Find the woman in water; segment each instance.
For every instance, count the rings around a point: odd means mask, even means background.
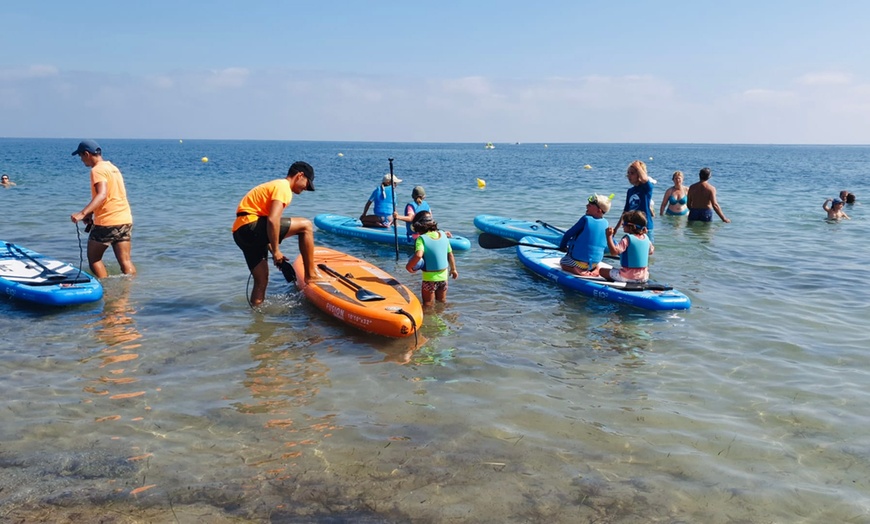
[[[687,199],[687,194],[688,188],[683,185],[683,173],[680,171],[675,171],[672,177],[674,185],[665,192],[661,206],[660,215],[681,216],[688,214]]]

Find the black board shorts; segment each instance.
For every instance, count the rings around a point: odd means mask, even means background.
[[[267,233],[268,217],[259,217],[257,221],[245,225],[237,229],[233,234],[234,241],[242,251],[249,269],[251,271],[263,260],[267,258],[269,241]],[[281,221],[279,235],[279,243],[283,240],[290,228],[291,222],[291,218],[282,218]]]
[[[702,208],[698,209],[689,209],[688,221],[694,221],[711,222],[713,217],[713,210],[710,208]]]

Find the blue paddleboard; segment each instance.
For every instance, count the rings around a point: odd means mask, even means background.
[[[650,281],[644,284],[636,284],[616,282],[609,282],[600,277],[583,277],[562,271],[559,261],[564,254],[556,249],[557,245],[529,236],[519,240],[525,244],[532,244],[536,247],[517,245],[517,256],[523,264],[534,272],[565,287],[595,298],[651,310],[680,310],[690,308],[691,302],[687,296],[667,285]],[[609,264],[601,263],[599,268],[609,268]]]
[[[533,222],[492,215],[487,215],[477,215],[474,219],[475,226],[482,231],[490,233],[506,238],[518,241],[524,237],[529,236],[533,236],[558,245],[563,237],[564,232],[557,228],[541,221]]]
[[[34,303],[55,306],[75,305],[100,300],[103,295],[103,289],[99,281],[90,275],[69,264],[52,259],[36,252],[8,242],[0,242],[0,292],[14,298]]]
[[[314,217],[314,224],[321,230],[345,236],[352,237],[374,242],[389,244],[394,244],[396,240],[394,228],[379,228],[363,227],[360,220],[346,216],[331,214],[321,214]],[[464,237],[454,235],[449,241],[453,251],[462,251],[469,250],[471,246],[470,240]],[[398,241],[400,245],[413,247],[415,242],[414,238],[407,235],[404,222],[399,224]]]

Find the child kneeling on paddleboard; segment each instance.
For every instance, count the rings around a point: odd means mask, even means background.
[[[422,302],[424,306],[432,305],[436,301],[445,302],[448,286],[448,274],[454,279],[459,278],[452,249],[445,232],[440,231],[430,212],[422,211],[415,215],[412,225],[415,232],[419,234],[415,242],[415,254],[407,263],[406,268],[411,274],[422,268]],[[423,267],[417,264],[422,261]]]
[[[611,209],[611,197],[594,194],[587,199],[586,214],[579,219],[577,223],[565,232],[559,246],[560,250],[567,252],[560,261],[561,267],[564,271],[582,276],[597,276],[598,265],[602,260],[607,243],[606,234],[608,223],[602,216]]]
[[[607,228],[606,233],[607,244],[611,255],[619,255],[622,268],[613,268],[608,271],[601,271],[599,275],[610,281],[638,283],[643,283],[649,280],[648,264],[650,255],[654,253],[654,246],[647,236],[647,222],[645,213],[641,211],[629,211],[624,214],[621,220],[626,235],[622,237],[619,243],[615,244],[613,240],[615,228]]]

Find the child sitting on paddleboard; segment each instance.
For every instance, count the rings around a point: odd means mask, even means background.
[[[450,244],[445,232],[439,230],[437,225],[429,211],[421,211],[415,215],[412,225],[414,231],[419,234],[415,243],[415,255],[407,262],[406,269],[413,274],[417,269],[422,269],[422,302],[424,306],[434,305],[435,300],[445,303],[448,286],[448,274],[454,279],[458,278],[458,273]],[[417,263],[423,262],[422,268]]]
[[[412,191],[411,198],[411,202],[407,203],[404,210],[405,215],[399,215],[396,211],[393,215],[394,220],[406,222],[406,233],[408,237],[416,239],[419,235],[415,233],[412,226],[414,218],[418,212],[427,211],[431,213],[431,209],[425,199],[426,195],[425,190],[422,186],[415,186]],[[452,238],[450,231],[445,231],[446,237]]]
[[[560,250],[567,252],[560,261],[561,267],[564,271],[582,276],[597,276],[598,265],[602,260],[607,243],[606,232],[609,223],[602,217],[611,207],[611,197],[594,194],[587,199],[586,212],[563,236],[559,246]]]
[[[610,281],[637,283],[643,283],[649,281],[648,261],[654,250],[654,246],[647,236],[647,222],[645,213],[641,211],[629,211],[624,214],[621,220],[626,235],[622,237],[619,243],[615,244],[613,240],[615,228],[606,228],[606,238],[610,254],[615,255],[620,255],[621,268],[613,268],[609,270],[599,271],[601,276]]]
[[[839,198],[833,198],[835,199],[827,198],[821,207],[826,211],[828,220],[833,220],[850,219],[850,217],[843,212],[844,202]]]

